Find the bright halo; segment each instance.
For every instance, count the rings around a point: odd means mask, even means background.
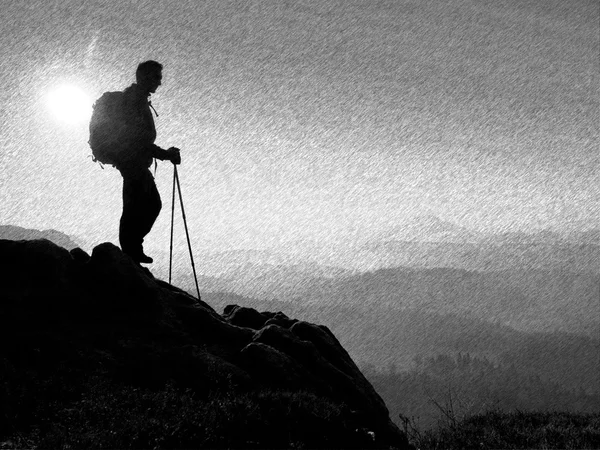
[[[75,124],[87,121],[91,117],[92,103],[91,98],[81,89],[72,85],[63,85],[50,92],[47,97],[47,104],[50,111],[54,118],[62,122],[70,124]]]

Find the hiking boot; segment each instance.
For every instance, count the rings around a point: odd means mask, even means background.
[[[153,262],[152,258],[146,255],[145,255],[142,250],[134,252],[124,251],[133,261],[139,264],[143,263],[145,264],[149,264]]]
[[[141,264],[141,263],[148,264],[153,263],[153,258],[150,257],[146,255],[143,252],[132,259],[136,260],[135,261]]]

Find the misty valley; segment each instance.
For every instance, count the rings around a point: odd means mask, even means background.
[[[310,257],[293,256],[282,251],[234,251],[206,256],[198,265],[212,275],[199,277],[203,299],[219,310],[229,304],[244,305],[258,310],[281,311],[290,316],[325,325],[331,329],[387,403],[393,419],[402,426],[402,417],[414,418],[423,427],[433,427],[447,419],[446,409],[451,405],[457,417],[494,409],[597,412],[600,404],[600,241],[596,232],[561,234],[547,232],[477,236],[436,220],[410,241],[404,236],[369,243],[355,248],[337,265],[329,252],[315,250]],[[175,283],[194,293],[193,277],[180,274]],[[359,261],[379,261],[378,267],[371,270],[360,270]]]

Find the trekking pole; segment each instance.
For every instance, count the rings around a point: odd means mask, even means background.
[[[174,165],[174,177],[176,181],[182,212],[185,229],[192,267],[195,281],[196,288],[197,290],[198,300],[201,300],[199,290],[197,278],[195,268],[193,256],[189,234],[188,230],[186,217],[183,203],[182,196],[178,174],[176,165]]]
[[[171,221],[170,244],[170,248],[169,271],[169,284],[171,284],[172,276],[172,265],[173,245],[173,241],[174,219],[175,197],[176,179],[175,172],[174,170],[173,181],[172,200]]]

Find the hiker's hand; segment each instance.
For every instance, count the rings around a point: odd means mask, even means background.
[[[180,150],[176,147],[172,147],[167,150],[169,154],[169,158],[172,163],[176,165],[180,164],[181,162]]]

